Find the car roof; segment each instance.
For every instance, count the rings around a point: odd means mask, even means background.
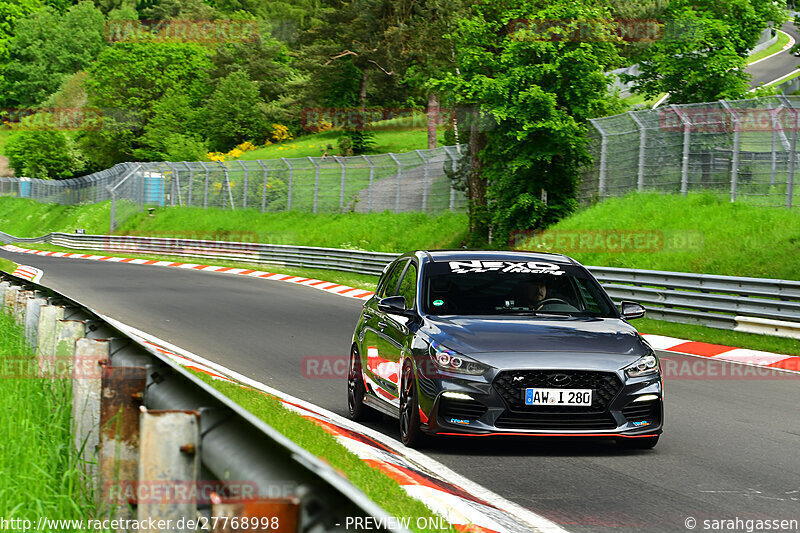
[[[421,251],[422,254],[427,256],[432,262],[447,261],[493,260],[506,261],[544,261],[562,264],[577,264],[574,260],[567,256],[560,254],[541,252],[517,251],[479,250],[470,250],[456,249],[454,250],[431,250]]]

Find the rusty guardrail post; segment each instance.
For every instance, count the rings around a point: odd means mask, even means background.
[[[199,451],[200,444],[199,415],[196,411],[148,410],[143,405],[140,409],[140,427],[137,520],[151,519],[156,522],[170,520],[174,526],[179,519],[197,516],[197,505],[194,494],[200,466]],[[162,486],[173,486],[190,485],[189,490],[183,490],[184,497],[177,497],[177,491],[162,490]],[[173,527],[173,533],[180,532],[193,533],[194,529],[182,529]],[[160,533],[159,530],[142,529],[143,532]]]
[[[16,301],[17,295],[20,289],[20,287],[16,285],[10,284],[6,289],[4,293],[4,301],[3,305],[6,313],[13,314]]]
[[[124,367],[104,366],[102,374],[100,416],[100,436],[98,457],[101,487],[96,491],[99,499],[98,508],[112,510],[116,519],[133,519],[133,514],[130,505],[136,503],[135,498],[129,499],[130,489],[135,487],[138,476],[139,460],[140,412],[146,381],[146,367]]]
[[[301,532],[300,523],[300,501],[297,497],[280,498],[229,503],[224,502],[214,494],[212,500],[213,533],[234,533],[246,529],[235,525],[247,524],[247,531],[279,531],[285,533]]]
[[[86,473],[96,486],[98,481],[98,472],[95,460],[95,456],[99,443],[101,380],[101,367],[105,366],[108,362],[110,343],[107,339],[97,339],[81,338],[76,341],[73,362],[73,376],[72,387],[73,395],[72,418],[72,431],[76,447],[84,461]]]
[[[14,320],[17,325],[25,325],[25,314],[27,307],[27,302],[29,298],[33,297],[33,291],[24,289],[20,289],[17,293],[17,297],[14,303],[13,316]]]

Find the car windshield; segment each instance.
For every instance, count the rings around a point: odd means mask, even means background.
[[[575,266],[536,261],[490,261],[472,260],[428,263],[424,270],[422,288],[422,304],[423,312],[434,315],[525,315],[540,316],[555,315],[603,317],[618,317],[617,313],[603,290],[585,270]]]

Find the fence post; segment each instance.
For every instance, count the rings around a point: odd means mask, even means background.
[[[346,176],[346,167],[342,157],[338,156],[334,156],[336,161],[340,164],[341,168],[341,173],[340,196],[340,212],[344,211],[345,182]]]
[[[644,188],[644,178],[646,147],[646,142],[647,132],[645,126],[639,118],[636,112],[631,111],[629,114],[636,124],[639,129],[640,136],[639,143],[638,169],[637,176],[637,191],[642,192]]]
[[[261,213],[265,213],[267,191],[268,179],[268,170],[265,164],[261,160],[257,160],[257,162],[264,172],[262,190]]]
[[[210,175],[210,170],[204,162],[200,162],[201,167],[205,170],[205,178],[204,195],[203,208],[207,210],[208,196],[208,191]]]
[[[792,108],[790,111],[793,115],[792,126],[792,132],[790,150],[790,154],[789,169],[787,179],[787,186],[786,207],[791,209],[793,202],[794,172],[795,168],[798,124],[800,116],[797,110]]]
[[[286,158],[282,158],[282,160],[287,166],[289,170],[288,190],[287,203],[287,211],[291,211],[292,196],[293,184],[293,170],[294,172],[293,166],[290,161]]]
[[[728,102],[724,100],[720,100],[721,105],[724,107],[731,117],[734,127],[734,135],[731,165],[730,202],[735,202],[736,198],[738,181],[739,159],[740,153],[740,118],[737,111],[732,108]]]
[[[247,204],[248,182],[248,169],[246,165],[239,159],[238,162],[244,171],[243,197],[243,209],[247,209]]]
[[[679,117],[683,125],[683,148],[682,159],[681,182],[681,192],[684,196],[688,194],[688,176],[690,152],[691,132],[691,123],[685,116],[681,110],[673,103],[670,107]]]
[[[191,207],[192,203],[193,189],[193,176],[194,172],[190,165],[184,161],[183,164],[189,172],[189,178],[188,197],[187,206]]]
[[[387,154],[394,160],[397,165],[396,184],[395,212],[398,213],[400,212],[401,186],[402,174],[402,164],[393,153]]]
[[[230,209],[235,211],[235,207],[232,194],[232,189],[229,178],[229,170],[227,166],[224,162],[218,161],[223,171],[224,181],[222,187],[227,187],[228,197],[226,198],[223,189],[220,192],[223,198],[223,209],[228,200],[230,201]]]
[[[363,159],[367,162],[370,168],[369,180],[368,195],[368,207],[367,211],[368,213],[372,212],[373,196],[374,169],[374,164],[366,155],[362,155]]]
[[[425,212],[427,211],[427,203],[429,187],[429,162],[423,155],[421,150],[417,149],[415,151],[422,161],[423,162],[424,178],[423,188],[422,203],[422,211]]]
[[[598,185],[598,200],[606,195],[607,165],[607,154],[608,150],[607,135],[603,128],[594,120],[590,120],[601,135],[601,140],[600,163]]]
[[[313,199],[313,213],[317,214],[318,197],[319,183],[320,171],[320,167],[318,163],[310,156],[308,156],[309,161],[315,166],[315,185]]]
[[[183,207],[182,197],[180,189],[180,185],[179,172],[175,165],[171,162],[167,162],[168,167],[173,171],[173,184],[172,188],[174,192],[171,200],[174,207],[175,203],[175,197],[177,194],[178,201],[178,205]]]
[[[777,115],[783,106],[779,105],[777,108],[770,110],[771,115],[772,129],[771,158],[770,187],[774,187],[777,165],[777,146],[778,126]]]

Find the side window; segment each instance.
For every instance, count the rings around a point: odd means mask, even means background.
[[[407,309],[411,309],[415,307],[416,297],[417,273],[416,265],[412,262],[409,266],[401,283],[398,294],[404,297],[405,301],[405,305]]]
[[[397,295],[396,291],[400,277],[409,259],[405,259],[396,263],[388,273],[384,281],[378,291],[378,297],[381,298]]]

